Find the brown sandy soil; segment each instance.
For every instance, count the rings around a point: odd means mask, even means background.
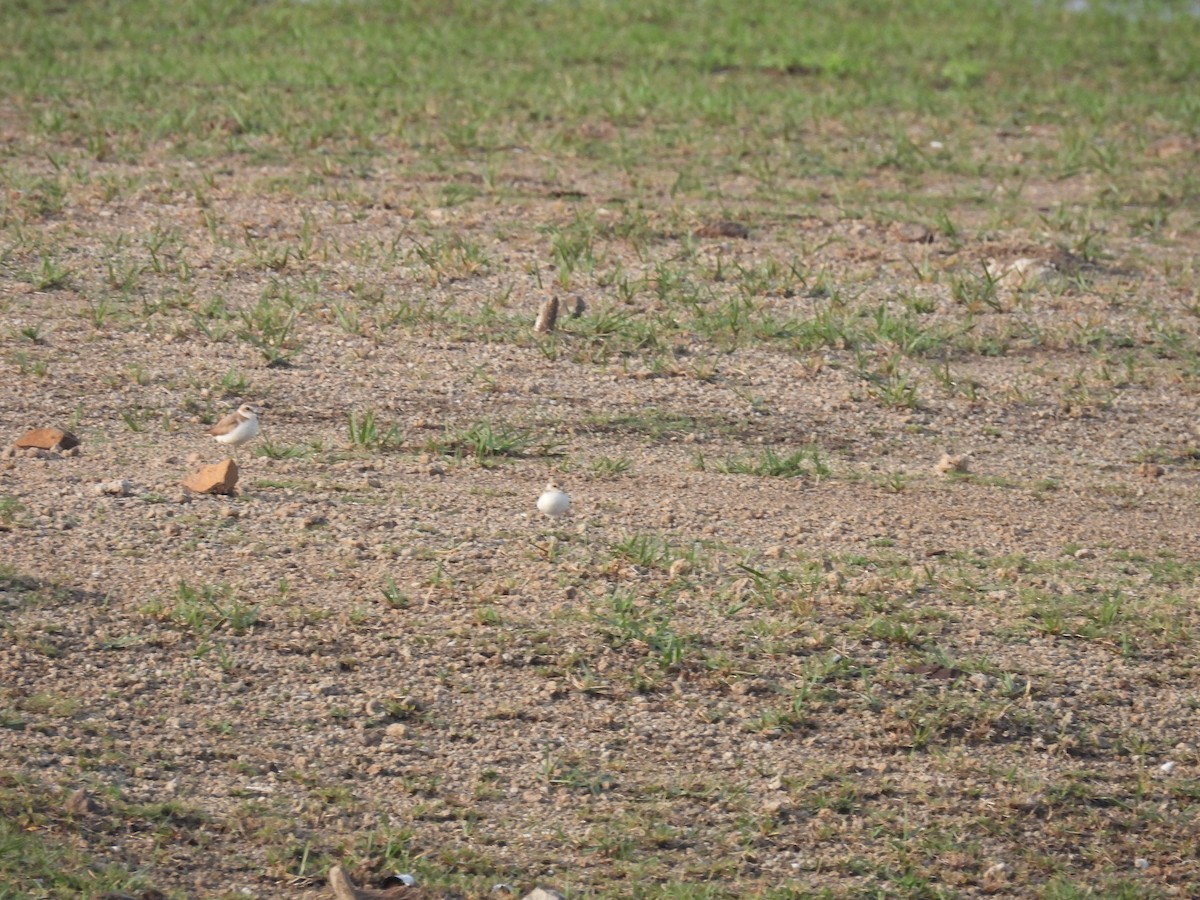
[[[1013,225],[997,229],[964,211],[956,241],[924,222],[851,218],[829,199],[782,216],[738,184],[720,185],[724,206],[683,208],[669,200],[669,171],[633,186],[583,163],[552,178],[514,153],[489,190],[451,207],[436,202],[444,185],[380,168],[368,180],[215,159],[200,166],[163,156],[139,168],[96,162],[54,212],[12,204],[34,242],[8,255],[0,284],[0,418],[6,442],[39,425],[69,428],[83,441],[78,456],[0,460],[0,779],[37,809],[37,831],[144,874],[147,886],[187,896],[325,896],[324,871],[344,860],[365,880],[402,868],[435,888],[483,896],[496,882],[633,896],[669,882],[713,885],[711,897],[768,893],[1019,896],[1056,878],[1101,886],[1116,879],[1184,897],[1199,883],[1196,818],[1198,471],[1194,293],[1170,274],[1198,251],[1193,233],[1153,242],[1112,229],[1099,259],[1069,254],[1037,227],[1036,209],[1088,200],[1100,188],[1082,178],[1025,187]],[[260,404],[264,434],[238,451],[242,480],[234,498],[185,493],[182,478],[225,454],[203,431],[242,400]],[[591,216],[595,267],[558,286],[547,229],[570,227]],[[743,305],[743,323],[704,333],[664,279],[691,279],[708,310]],[[812,344],[766,326],[811,321],[825,313],[858,324],[869,337]],[[587,311],[543,337],[531,325],[547,290],[586,299]],[[512,454],[476,459],[463,433],[480,422],[525,442]],[[254,343],[268,310],[296,315],[278,367]],[[878,328],[877,309],[917,321],[935,345],[912,353]],[[1035,268],[1027,283],[1010,274],[980,303],[953,289],[1022,259]],[[544,521],[533,504],[551,476],[572,496],[565,521]],[[722,470],[815,449],[787,478]],[[349,413],[377,416],[374,447],[349,441]],[[750,229],[706,238],[693,231],[730,217]],[[67,272],[39,285],[42,246]],[[944,453],[967,454],[965,474],[934,471]],[[97,492],[111,480],[130,482],[124,496]],[[106,199],[103,180],[138,186]],[[599,277],[619,268],[632,288]]]

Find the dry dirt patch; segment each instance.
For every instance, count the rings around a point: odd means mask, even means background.
[[[31,426],[68,427],[83,440],[79,456],[21,455],[0,462],[2,786],[38,806],[38,826],[179,894],[319,894],[328,864],[345,859],[368,875],[405,867],[428,883],[482,896],[497,882],[628,894],[661,883],[711,884],[714,894],[898,891],[1024,896],[1030,882],[1121,880],[1185,895],[1195,883],[1197,420],[1190,299],[1168,283],[1162,258],[1178,249],[1115,239],[1114,260],[1083,273],[1030,228],[954,243],[815,206],[801,219],[777,218],[748,199],[737,208],[750,233],[733,233],[705,210],[645,221],[635,246],[623,187],[585,169],[540,187],[514,162],[503,195],[431,207],[431,184],[379,177],[351,201],[331,182],[300,194],[298,172],[215,166],[201,199],[187,165],[162,160],[150,171],[92,164],[144,186],[117,204],[84,192],[28,222],[67,274],[0,285],[1,403],[11,440]],[[582,209],[595,219],[594,271],[571,282],[588,311],[539,336],[533,319],[552,282],[546,229],[576,222]],[[242,449],[238,497],[193,496],[180,486],[186,473],[223,455],[204,429],[244,399],[262,406],[263,437]],[[1036,256],[1046,265],[1044,284],[990,287],[984,263]],[[564,523],[542,520],[533,502],[551,475],[572,495]],[[1158,353],[1154,326],[1176,322],[1186,352]],[[969,454],[965,473],[935,471],[945,452]],[[816,341],[804,325],[828,320],[844,334]],[[699,309],[672,292],[706,280]],[[64,806],[79,788],[92,802]]]

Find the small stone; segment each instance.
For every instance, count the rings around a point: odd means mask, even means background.
[[[985,891],[992,893],[998,892],[1007,884],[1009,877],[1009,868],[1005,862],[995,862],[982,873],[981,884]]]
[[[1176,761],[1169,760],[1162,763],[1159,767],[1160,771],[1166,774],[1170,774],[1176,767]]]
[[[1150,865],[1149,860],[1145,858],[1140,857],[1136,858],[1134,864],[1136,868],[1140,870],[1144,870],[1148,869]]]
[[[85,790],[81,788],[72,793],[67,799],[64,804],[64,810],[69,816],[80,817],[97,810],[97,806]]]
[[[388,725],[385,730],[385,734],[389,739],[397,741],[406,740],[409,734],[409,729],[407,725],[397,722]]]
[[[238,480],[238,467],[235,461],[227,458],[219,463],[206,466],[184,479],[183,485],[190,490],[197,493],[218,494],[229,495],[233,494]]]
[[[1013,290],[1032,289],[1047,279],[1054,271],[1050,264],[1031,258],[1019,258],[1004,266],[991,259],[986,266],[988,277],[995,282]]]
[[[521,900],[565,900],[564,896],[555,890],[538,887],[525,895]]]
[[[387,715],[387,708],[384,702],[376,698],[371,698],[365,703],[364,710],[367,715],[374,718],[378,718]]]
[[[952,473],[966,473],[969,468],[969,457],[964,454],[951,454],[947,453],[942,455],[935,467],[935,471],[939,474],[946,475]]]
[[[576,294],[567,302],[568,310],[572,318],[579,318],[586,311],[587,305],[584,299],[581,295]]]
[[[101,496],[105,495],[112,496],[128,496],[132,489],[132,483],[126,480],[112,480],[98,483],[93,487],[93,491],[96,495]]]
[[[1178,135],[1170,135],[1149,145],[1146,150],[1148,156],[1159,159],[1168,159],[1183,154],[1194,154],[1200,151],[1200,142],[1190,138]]]
[[[47,450],[68,450],[78,446],[81,442],[74,434],[57,428],[38,428],[27,432],[17,439],[13,445],[19,449],[36,448]]]
[[[336,679],[330,678],[323,679],[315,685],[311,689],[314,694],[318,696],[337,696],[345,693],[345,689]]]
[[[555,330],[559,307],[558,297],[552,295],[542,303],[534,325],[534,332],[539,333],[547,333]]]
[[[927,227],[918,223],[909,222],[898,225],[895,229],[896,236],[902,241],[910,243],[933,243],[935,239],[934,233]]]
[[[1162,466],[1152,462],[1145,462],[1138,466],[1137,471],[1140,477],[1150,480],[1158,479],[1166,472]]]
[[[749,228],[742,224],[734,221],[723,220],[701,226],[695,230],[694,236],[702,238],[726,238],[747,239],[751,236]]]
[[[684,575],[688,574],[691,570],[691,564],[688,559],[680,558],[673,561],[669,568],[669,577],[673,580],[677,579]]]
[[[1094,559],[1096,555],[1095,551],[1087,548],[1079,548],[1073,555],[1075,559],[1080,560]]]

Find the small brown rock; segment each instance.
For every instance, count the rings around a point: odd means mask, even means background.
[[[64,804],[64,809],[67,814],[76,817],[80,817],[96,811],[98,808],[86,791],[81,788],[70,794]]]
[[[538,333],[547,333],[555,329],[559,308],[559,302],[557,296],[552,295],[543,302],[534,325],[534,331]]]
[[[669,568],[669,577],[673,580],[677,579],[689,573],[691,569],[691,564],[689,560],[682,558],[678,558],[672,562]]]
[[[1165,470],[1162,466],[1152,462],[1143,462],[1137,469],[1138,474],[1143,478],[1150,480],[1157,479],[1163,475]]]
[[[933,243],[935,239],[934,233],[927,227],[918,223],[910,222],[900,224],[895,228],[895,232],[898,238],[902,241],[912,243]]]
[[[370,698],[365,705],[364,710],[367,715],[373,717],[381,717],[387,715],[387,708],[385,703],[377,698]]]
[[[197,493],[233,495],[238,479],[238,467],[235,461],[228,458],[218,463],[204,467],[184,479],[183,483],[186,488]]]
[[[93,492],[98,496],[118,496],[120,497],[129,496],[132,490],[132,483],[126,480],[117,479],[117,480],[106,481],[97,483],[93,488]]]
[[[947,454],[942,456],[934,468],[936,472],[944,475],[952,473],[966,473],[968,470],[968,465],[969,457],[964,454]]]
[[[704,238],[725,238],[748,239],[751,231],[743,224],[732,221],[724,220],[702,226],[694,231],[694,236]]]
[[[1159,140],[1151,144],[1146,150],[1148,156],[1159,159],[1169,159],[1179,155],[1200,153],[1200,141],[1181,135],[1172,135]]]
[[[68,450],[78,446],[80,441],[74,434],[60,429],[51,427],[34,429],[27,432],[17,439],[14,446],[20,449],[29,448],[37,448],[45,450]]]
[[[1005,889],[1009,880],[1009,868],[1004,862],[996,862],[987,868],[982,875],[981,886],[985,893],[997,893]]]

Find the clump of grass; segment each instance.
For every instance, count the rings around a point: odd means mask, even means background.
[[[397,584],[392,576],[388,576],[380,590],[385,601],[390,608],[395,609],[407,609],[411,604],[411,599],[408,594],[402,591]]]
[[[217,393],[221,396],[226,397],[234,396],[243,397],[252,393],[249,380],[246,374],[235,368],[226,372],[222,377],[216,388]]]
[[[50,372],[49,366],[47,360],[37,359],[33,359],[26,353],[18,351],[12,355],[11,360],[17,367],[21,375],[32,375],[41,378],[48,376]]]
[[[218,629],[224,628],[240,635],[252,627],[259,621],[260,607],[244,602],[228,584],[193,586],[185,580],[179,580],[173,599],[167,602],[155,601],[147,608],[150,613],[193,631],[204,638]]]
[[[698,431],[701,425],[700,421],[687,414],[651,406],[631,413],[603,413],[587,417],[584,422],[592,431],[642,435],[652,440],[658,440],[668,436]]]
[[[140,407],[135,407],[134,409],[122,411],[120,416],[126,427],[131,431],[135,433],[142,433],[148,430],[150,422],[157,416],[154,411],[145,409]]]
[[[416,241],[413,251],[420,263],[427,267],[431,283],[438,284],[451,280],[470,277],[487,270],[491,263],[486,253],[478,242],[457,234],[447,238],[438,237],[425,244]]]
[[[36,290],[43,291],[57,290],[67,286],[70,274],[70,270],[60,264],[49,255],[42,255],[39,268],[32,275],[31,280]]]
[[[258,348],[269,368],[287,365],[295,354],[301,349],[302,344],[293,333],[296,317],[296,310],[288,305],[282,297],[263,296],[253,309],[243,312],[241,316],[243,327],[238,333],[239,338]]]
[[[995,274],[986,265],[981,267],[981,273],[977,275],[970,273],[955,273],[951,279],[951,295],[955,301],[963,305],[972,313],[980,312],[985,309],[995,312],[1004,312],[1003,305],[999,293],[999,275]]]
[[[550,455],[558,444],[554,442],[539,441],[530,430],[483,420],[458,431],[447,425],[443,438],[430,441],[428,450],[439,454],[461,458],[472,458],[481,464],[487,464],[501,458],[522,458],[533,455]]]
[[[668,541],[658,536],[639,534],[624,538],[613,545],[612,550],[614,555],[648,568],[667,568],[676,557]]]
[[[674,628],[668,611],[659,604],[652,601],[642,601],[632,592],[620,589],[615,589],[605,596],[593,616],[606,628],[608,640],[615,649],[629,646],[645,648],[649,657],[665,670],[675,667],[683,662],[691,643],[688,637],[679,634]]]
[[[807,692],[797,691],[782,704],[768,708],[745,723],[745,729],[749,732],[776,736],[801,731],[807,727],[811,719],[807,702]]]
[[[292,445],[278,444],[270,440],[263,440],[256,449],[254,455],[272,459],[298,459],[310,457],[317,448],[312,444],[300,445]]]
[[[117,896],[143,892],[150,884],[144,874],[131,871],[119,862],[105,861],[106,851],[93,856],[77,846],[76,837],[93,837],[97,826],[84,827],[75,823],[69,814],[62,812],[63,800],[46,787],[24,780],[15,775],[4,775],[0,781],[0,895],[7,897],[43,896],[50,897]],[[132,814],[121,820],[128,825],[138,817]]]
[[[759,457],[743,458],[727,457],[723,460],[710,462],[700,453],[694,458],[694,465],[700,471],[714,471],[729,474],[745,474],[763,477],[797,478],[802,477],[825,478],[832,472],[815,448],[806,448],[784,455],[768,448]]]
[[[30,342],[36,344],[44,343],[44,339],[42,335],[41,324],[36,322],[30,325],[22,326],[19,330],[19,335]]]
[[[19,522],[26,508],[21,502],[11,495],[2,495],[0,499],[0,528],[10,529]]]
[[[373,410],[367,410],[361,413],[351,411],[348,415],[348,434],[350,445],[355,448],[366,450],[381,450],[392,449],[403,444],[403,435],[398,426],[394,424],[384,429]]]
[[[614,477],[628,472],[631,467],[631,461],[624,457],[616,458],[605,456],[597,457],[591,464],[590,468],[593,474],[599,477]]]

